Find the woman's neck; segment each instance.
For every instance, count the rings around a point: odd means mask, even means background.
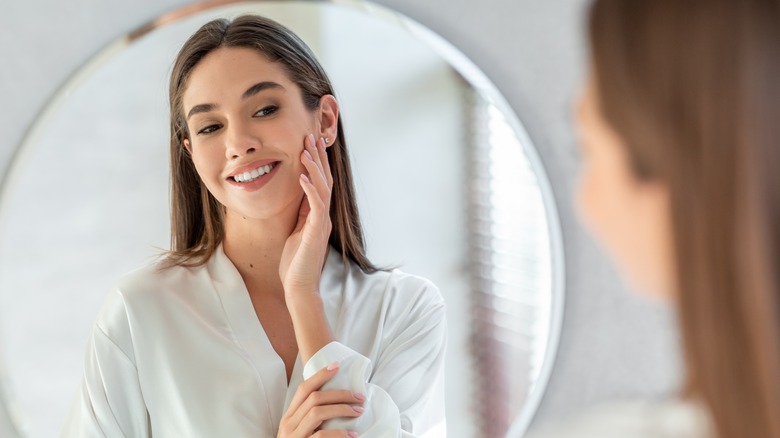
[[[284,292],[279,274],[279,266],[282,253],[288,238],[295,228],[298,218],[298,210],[291,210],[271,218],[265,219],[252,219],[230,211],[226,212],[225,221],[225,233],[223,247],[225,253],[240,273],[250,293],[269,293],[278,294],[283,296]]]

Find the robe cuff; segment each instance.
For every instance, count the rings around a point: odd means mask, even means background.
[[[322,369],[335,362],[339,362],[341,367],[341,362],[352,357],[361,355],[343,344],[336,341],[332,341],[316,352],[304,366],[303,375],[304,380],[308,379]]]

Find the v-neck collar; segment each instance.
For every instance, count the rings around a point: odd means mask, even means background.
[[[288,407],[297,388],[303,380],[303,365],[299,354],[297,355],[292,374],[288,385],[286,370],[284,362],[274,349],[256,314],[244,281],[237,269],[226,255],[221,243],[207,263],[207,269],[222,303],[228,323],[232,329],[236,341],[257,373],[259,385],[266,399],[267,411],[264,413],[275,435],[285,409]],[[343,281],[344,266],[341,260],[341,254],[334,248],[330,247],[322,272],[320,282],[322,299],[334,292],[340,292]],[[331,311],[334,307],[325,305],[326,318],[333,324]]]

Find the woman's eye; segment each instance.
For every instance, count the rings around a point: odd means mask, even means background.
[[[209,134],[214,132],[220,128],[221,126],[217,124],[212,124],[214,125],[210,125],[203,128],[196,133],[201,134]]]
[[[263,108],[256,112],[254,116],[265,117],[270,115],[277,111],[278,107],[272,105],[267,107]]]

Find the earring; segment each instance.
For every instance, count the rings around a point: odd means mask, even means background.
[[[327,136],[326,138],[325,136],[324,141],[326,145],[330,143],[330,140]]]

